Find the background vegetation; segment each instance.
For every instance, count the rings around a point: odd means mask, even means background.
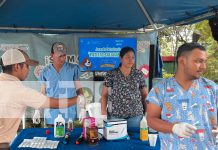
[[[218,46],[217,41],[214,40],[212,36],[211,30],[207,20],[203,21],[195,24],[182,26],[174,26],[161,31],[160,30],[159,37],[160,38],[161,54],[163,56],[174,56],[176,55],[176,51],[179,46],[185,42],[191,42],[193,41],[198,42],[205,46],[207,50],[208,54],[207,68],[203,76],[212,80],[218,83]],[[173,75],[165,71],[163,71],[163,77],[165,78],[170,77]]]

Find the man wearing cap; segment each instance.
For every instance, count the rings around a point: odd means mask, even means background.
[[[42,71],[39,79],[42,84],[42,88],[41,89],[43,94],[45,94],[49,97],[60,98],[66,98],[78,95],[83,100],[78,103],[84,103],[81,105],[83,108],[80,114],[80,115],[85,116],[85,108],[84,110],[85,105],[85,101],[80,83],[79,78],[81,74],[79,67],[77,64],[72,64],[65,61],[66,59],[66,47],[63,43],[59,42],[56,42],[52,45],[51,50],[51,57],[53,61],[53,63],[45,67]],[[62,114],[62,115],[67,123],[70,118],[74,120],[77,118],[77,110],[76,105],[75,105],[68,108],[60,109],[45,109],[44,113],[45,117],[45,123],[46,123],[48,127],[52,127],[54,123],[54,119],[59,115],[57,114]],[[33,118],[33,123],[39,123],[40,121],[40,115],[39,110],[36,110],[34,115]]]
[[[77,96],[72,97],[67,99],[59,99],[51,98],[47,97],[41,93],[34,90],[23,85],[21,81],[25,80],[28,75],[29,71],[29,65],[36,66],[38,62],[30,59],[29,57],[24,51],[16,49],[8,49],[1,57],[1,64],[3,72],[4,73],[0,73],[0,113],[0,149],[5,149],[11,142],[15,136],[22,118],[27,106],[32,107],[36,109],[45,108],[63,108],[68,107],[74,105],[77,101]]]

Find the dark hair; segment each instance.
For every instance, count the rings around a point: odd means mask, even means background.
[[[5,66],[3,66],[3,63],[1,66],[3,73],[12,73],[12,71],[13,65],[14,65],[16,64]],[[22,68],[25,62],[21,62],[23,63],[18,63],[18,66],[19,64],[21,68]],[[1,58],[1,62],[2,64],[2,60]]]
[[[135,56],[134,49],[131,47],[125,46],[127,47],[123,47],[120,52],[119,56],[120,56],[122,59],[124,55],[129,52],[133,52]],[[120,68],[121,64],[121,62],[119,65]]]
[[[203,51],[206,51],[205,47],[201,45],[200,44],[195,42],[190,42],[192,43],[185,43],[178,48],[176,58],[176,63],[178,63],[178,58],[188,52],[190,52],[195,49],[197,48]]]
[[[3,66],[3,62],[1,57],[0,60],[0,66]]]
[[[51,52],[53,55],[54,51],[54,46],[57,45],[62,45],[66,46],[61,42],[54,42],[51,47]]]
[[[123,47],[120,52],[119,56],[122,58],[123,58],[123,57],[126,53],[130,52],[130,51],[134,53],[134,49],[130,47]]]

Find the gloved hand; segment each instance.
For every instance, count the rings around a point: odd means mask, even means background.
[[[101,115],[101,119],[104,120],[108,119],[107,118],[107,115]]]
[[[86,117],[86,109],[82,108],[81,110],[80,108],[79,116],[80,117],[78,117],[80,122],[82,122],[84,120],[82,119]]]
[[[190,138],[192,135],[197,129],[196,127],[192,125],[187,123],[181,122],[182,123],[178,123],[173,126],[172,131],[173,133],[181,137],[186,138]]]
[[[82,109],[84,108],[85,110],[86,103],[86,99],[84,95],[79,95],[77,99],[77,106],[79,106],[81,110]]]
[[[214,129],[212,129],[212,133],[216,135],[218,135],[218,128],[217,127]]]
[[[78,117],[80,122],[82,122],[83,118],[87,117],[86,116],[86,99],[84,95],[78,95],[77,102],[77,111]]]
[[[40,110],[35,110],[34,114],[32,118],[32,120],[34,124],[40,124]]]
[[[213,133],[215,138],[215,142],[218,143],[218,128],[214,129],[213,128],[212,133]]]
[[[97,117],[96,120],[97,126],[103,128],[104,122],[103,121],[107,119],[107,115],[101,115]]]

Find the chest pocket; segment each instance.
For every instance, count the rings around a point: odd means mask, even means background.
[[[177,89],[175,88],[167,87],[169,88],[166,88],[163,95],[164,95],[163,99],[165,100],[162,103],[162,117],[163,119],[168,121],[172,123],[175,122],[181,122],[183,118],[186,118],[187,120],[188,110],[190,106],[189,99],[178,94],[179,93]]]

